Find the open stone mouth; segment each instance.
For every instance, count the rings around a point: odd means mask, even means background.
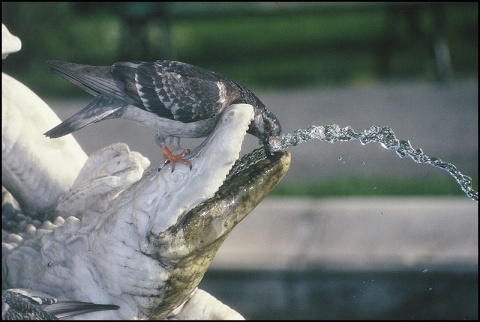
[[[177,271],[179,267],[183,268],[178,275],[173,274],[168,284],[171,290],[178,288],[178,293],[191,291],[198,285],[215,254],[232,229],[253,210],[258,203],[271,191],[284,175],[290,166],[290,153],[285,151],[277,152],[267,157],[261,148],[244,156],[235,163],[226,179],[214,196],[198,205],[183,216],[174,224],[157,236],[151,234],[148,238],[158,251],[156,260],[162,263],[176,267],[173,271]],[[162,303],[162,307],[146,315],[159,317],[163,315],[159,311],[169,311],[168,306],[171,300],[174,307],[174,299],[165,298]],[[172,239],[189,250],[188,256],[178,256],[179,247],[172,247]]]
[[[201,203],[180,218],[176,225],[170,228],[173,229],[179,225],[185,225],[184,221],[193,216],[197,217],[200,213],[204,213],[206,209],[215,208],[214,204],[223,203],[229,203],[235,205],[241,204],[252,209],[271,191],[286,173],[290,164],[290,153],[285,151],[278,151],[267,157],[263,148],[259,148],[245,155],[235,162],[223,183],[219,188],[213,197]],[[227,205],[222,206],[227,209]]]

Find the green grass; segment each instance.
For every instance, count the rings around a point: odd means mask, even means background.
[[[363,11],[338,11],[334,13],[315,12],[289,15],[247,15],[216,18],[174,19],[171,28],[174,58],[220,72],[255,90],[329,86],[396,80],[413,80],[436,81],[436,66],[431,42],[434,31],[432,14],[427,10],[420,11],[420,33],[411,33],[405,19],[392,20],[379,5],[375,9]],[[12,3],[3,5],[3,19],[12,32],[21,38],[24,45],[22,51],[11,56],[2,65],[3,71],[15,76],[40,94],[53,95],[76,95],[77,91],[51,75],[43,62],[48,59],[55,59],[94,64],[109,64],[130,57],[135,60],[139,54],[142,60],[155,60],[161,58],[158,53],[163,41],[152,37],[160,33],[155,24],[149,24],[150,50],[134,55],[136,47],[122,44],[122,22],[116,13],[114,4],[96,4],[90,12],[79,12],[73,3]],[[454,79],[478,77],[478,3],[449,3],[445,5],[446,23],[445,29],[452,63]],[[128,49],[121,54],[120,46]]]
[[[276,196],[304,196],[316,198],[322,198],[336,196],[423,196],[435,195],[438,196],[453,196],[466,197],[456,182],[452,179],[439,179],[421,180],[406,179],[364,178],[347,177],[345,178],[337,178],[317,183],[307,183],[303,182],[291,183],[282,182],[272,191],[271,195]],[[478,182],[473,182],[474,191],[478,191]]]
[[[321,16],[313,14],[289,17],[239,18],[221,22],[221,29],[215,21],[179,22],[173,30],[176,40],[174,48],[178,48],[178,58],[224,73],[253,88],[271,89],[353,83],[363,80],[378,79],[377,70],[377,60],[384,38],[383,28],[385,17],[381,11],[374,11],[370,13],[357,14],[352,12],[342,14]],[[406,74],[419,70],[417,65],[406,67]]]

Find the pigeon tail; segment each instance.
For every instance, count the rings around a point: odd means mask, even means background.
[[[44,133],[44,135],[50,138],[56,138],[64,136],[82,128],[90,124],[109,118],[117,118],[121,116],[123,107],[127,106],[127,103],[114,98],[103,95],[98,95],[83,109],[64,121],[59,125]]]

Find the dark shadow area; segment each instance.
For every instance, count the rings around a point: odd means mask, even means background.
[[[448,268],[434,267],[428,268],[417,267],[409,269],[394,271],[350,271],[346,269],[339,271],[313,269],[302,271],[250,271],[208,270],[199,287],[220,299],[225,303],[244,315],[245,319],[402,319],[408,320],[417,319],[478,319],[478,267],[464,267]]]

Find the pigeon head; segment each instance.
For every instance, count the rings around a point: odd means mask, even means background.
[[[274,139],[280,137],[282,130],[281,125],[279,121],[275,115],[265,107],[261,108],[255,108],[255,114],[254,119],[250,125],[249,129],[247,132],[259,138],[260,142],[263,143],[265,149],[268,155],[271,152],[270,149]]]
[[[272,151],[272,147],[279,139],[282,133],[282,128],[280,122],[276,116],[261,102],[259,98],[248,89],[230,80],[229,81],[237,86],[239,90],[240,96],[237,100],[239,102],[253,105],[255,113],[254,118],[247,131],[247,133],[251,134],[257,137],[264,146],[265,152],[269,155]]]

